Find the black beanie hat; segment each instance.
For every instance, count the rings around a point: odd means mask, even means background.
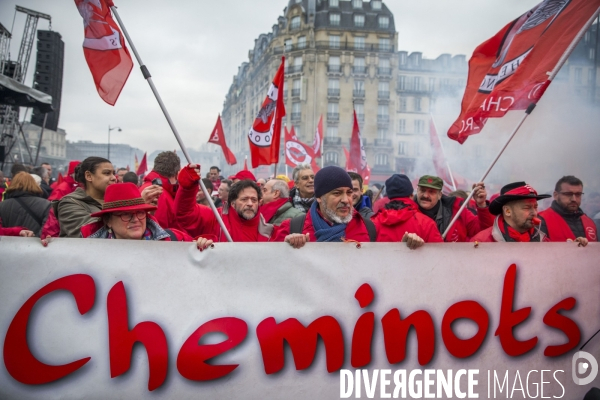
[[[353,188],[353,186],[351,178],[345,170],[336,166],[328,166],[318,171],[315,176],[314,181],[315,197],[318,198],[331,191],[341,187]]]
[[[387,196],[389,199],[410,197],[413,193],[414,189],[411,182],[407,176],[402,174],[395,174],[386,180],[385,185]]]

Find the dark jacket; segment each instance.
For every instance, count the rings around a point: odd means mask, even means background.
[[[97,218],[93,218],[89,215],[102,209],[103,201],[99,201],[87,195],[85,191],[79,187],[72,193],[63,197],[59,202],[55,202],[55,210],[60,226],[60,237],[64,237],[79,238],[81,233],[80,229],[82,226],[98,220]]]
[[[26,192],[18,191],[14,192],[10,191],[6,193],[4,201],[0,203],[0,217],[3,228],[20,226],[25,228],[34,232],[37,237],[40,237],[41,230],[48,216],[51,203],[47,200],[38,195]]]
[[[309,213],[308,212],[314,201],[314,197],[312,198],[310,202],[302,203],[297,202],[295,201],[295,197],[297,193],[297,188],[293,187],[290,191],[290,201],[294,207],[302,211],[301,209],[297,207],[298,205],[302,207],[303,208],[305,213]]]

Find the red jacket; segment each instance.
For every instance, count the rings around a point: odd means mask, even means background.
[[[495,216],[493,227],[486,228],[475,235],[468,241],[473,242],[507,242],[502,232],[505,229],[500,227],[504,224],[501,216]],[[534,239],[525,240],[519,237],[519,234],[515,235],[509,234],[510,237],[508,241],[526,242],[549,242],[548,238],[544,230],[546,228],[542,228],[538,233],[539,235]],[[534,233],[533,229],[529,234],[530,236]]]
[[[382,209],[371,218],[377,229],[378,234],[377,239],[378,242],[400,242],[406,232],[416,234],[428,243],[433,242],[443,242],[441,235],[438,230],[436,223],[430,218],[418,212],[418,206],[410,198],[404,198],[400,199],[392,199],[402,202],[408,206],[399,210],[387,209]]]
[[[72,193],[80,186],[71,176],[68,175],[63,178],[63,182],[62,182],[55,187],[52,192],[48,199],[49,201],[60,200],[65,196]]]
[[[222,231],[220,226],[215,216],[210,207],[200,205],[196,203],[196,195],[199,189],[198,184],[191,188],[180,187],[175,197],[174,206],[177,211],[176,216],[177,223],[179,227],[193,237],[201,236],[212,240],[216,242],[227,242],[227,237]],[[252,220],[241,219],[235,210],[231,209],[224,213],[223,209],[219,208],[218,212],[222,219],[226,228],[230,234],[234,242],[263,242],[274,241],[269,239],[277,230],[276,226],[270,234],[265,231],[265,235],[259,233],[260,221],[258,213]]]
[[[83,238],[87,238],[96,232],[104,226],[104,222],[102,221],[92,223],[88,224],[81,227],[81,234]],[[168,228],[174,234],[178,241],[190,242],[193,241],[193,238],[184,232],[174,229]],[[155,217],[151,215],[147,215],[147,223],[150,219],[159,225]],[[171,237],[167,237],[159,240],[164,241],[171,241]]]
[[[489,208],[477,208],[477,215],[474,215],[473,212],[468,209],[463,210],[459,218],[452,227],[445,238],[445,242],[468,242],[474,236],[482,230],[487,228],[493,225],[494,217],[489,213]],[[462,198],[455,197],[451,206],[452,208],[452,218],[454,218],[464,201]],[[452,197],[442,197],[441,201],[451,201]],[[442,207],[445,205],[442,202]]]
[[[370,240],[367,228],[366,227],[360,214],[353,209],[352,208],[353,216],[346,228],[346,240],[354,240],[360,242],[369,242]],[[317,241],[315,234],[310,211],[305,215],[306,216],[302,231],[303,234],[309,234],[310,240],[312,243]],[[273,241],[279,242],[284,240],[286,236],[290,234],[290,226],[291,220],[286,220],[280,225]]]
[[[566,221],[554,210],[551,207],[539,213],[545,219],[548,231],[548,235],[551,242],[563,242],[569,239],[573,240],[577,239]],[[593,220],[586,215],[581,215],[581,218],[587,240],[591,242],[595,242],[598,241],[597,230],[596,226]]]
[[[173,228],[180,229],[177,225],[174,209],[175,187],[170,183],[169,179],[153,171],[151,171],[144,179],[144,183],[139,187],[140,193],[147,187],[152,185],[152,180],[159,178],[162,182],[163,192],[158,198],[157,209],[154,215],[161,227],[166,228]]]
[[[27,230],[27,228],[21,227],[16,227],[4,228],[0,226],[0,236],[19,236],[20,232],[23,230]]]

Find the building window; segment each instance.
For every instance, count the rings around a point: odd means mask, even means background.
[[[298,39],[298,49],[304,49],[306,46],[306,37],[304,36],[300,36]]]
[[[354,82],[353,95],[355,97],[365,97],[364,81],[360,80],[355,80]]]
[[[390,43],[390,39],[388,38],[379,38],[379,47],[380,51],[391,51],[392,49]]]
[[[414,103],[415,107],[414,107],[416,112],[421,112],[422,110],[421,103],[421,99],[420,97],[416,97],[414,100]]]
[[[338,35],[330,35],[329,38],[329,45],[331,49],[339,49],[340,47],[340,36]]]
[[[402,112],[406,112],[407,110],[407,98],[405,97],[401,97],[399,100],[399,111]]]
[[[378,154],[376,158],[376,165],[379,166],[388,166],[388,155],[386,154]]]
[[[339,96],[340,92],[339,79],[329,79],[328,84],[328,95],[331,96]]]
[[[435,90],[435,86],[436,82],[435,78],[431,77],[430,76],[429,81],[428,89],[429,91],[433,91]]]
[[[292,50],[292,41],[291,39],[287,39],[284,41],[285,51],[287,51],[288,52]]]
[[[330,103],[332,102],[328,103],[328,112],[327,117],[328,121],[339,121],[339,104],[337,103]]]
[[[378,106],[378,110],[377,121],[380,123],[385,123],[389,122],[389,106],[386,104],[381,104],[379,105]]]
[[[581,84],[582,82],[582,68],[575,68],[574,71],[574,80],[576,84]]]
[[[332,7],[339,7],[339,0],[329,0],[329,6]]]
[[[301,79],[294,79],[293,82],[292,93],[292,97],[300,97],[301,93]]]
[[[354,57],[353,73],[358,74],[366,74],[365,58],[363,57]]]
[[[328,126],[327,128],[326,135],[327,138],[337,138],[338,136],[338,126],[336,125],[332,126]]]
[[[377,131],[377,135],[378,139],[384,140],[387,139],[388,131],[388,129],[386,128],[379,128]]]
[[[354,17],[354,25],[357,27],[364,27],[365,21],[365,16],[361,14],[355,14]]]
[[[339,159],[338,153],[336,152],[326,152],[324,155],[324,160],[325,164],[332,165],[338,165]]]
[[[380,10],[382,6],[382,2],[379,0],[372,0],[372,9],[375,10]]]
[[[362,5],[363,1],[361,0],[352,0],[353,7],[356,8],[362,8],[363,4]]]
[[[339,26],[340,24],[340,14],[336,13],[332,13],[329,15],[329,19],[330,25],[335,26]]]
[[[407,90],[407,77],[403,75],[399,75],[398,78],[398,90]]]
[[[398,155],[406,155],[407,153],[407,142],[404,142],[402,141],[398,143]]]
[[[387,81],[380,81],[378,85],[378,98],[383,99],[389,99],[390,94],[389,87],[389,82]]]
[[[422,120],[416,120],[414,121],[415,133],[417,134],[421,134],[425,132],[425,122]]]
[[[291,117],[292,121],[297,121],[301,119],[301,103],[299,102],[293,102],[292,105],[292,112]]]
[[[340,57],[338,56],[330,56],[329,59],[329,63],[328,68],[329,72],[341,72]]]
[[[400,119],[398,122],[398,133],[406,133],[406,120],[404,119]]]
[[[422,91],[422,78],[420,77],[414,77],[414,90],[417,91]]]
[[[360,122],[364,122],[364,104],[358,103],[354,105],[354,111],[355,111],[357,116],[357,120]]]
[[[365,38],[363,37],[355,37],[354,40],[354,49],[357,50],[364,50],[365,48]]]
[[[401,52],[399,55],[399,65],[402,66],[407,64],[407,56],[406,52]]]
[[[392,74],[391,73],[390,60],[386,58],[380,58],[379,61],[378,75],[384,76],[388,76]]]
[[[300,28],[301,20],[300,16],[295,16],[291,18],[290,29],[295,30],[299,29]]]
[[[379,16],[378,20],[379,28],[385,29],[389,28],[389,17],[387,16]]]

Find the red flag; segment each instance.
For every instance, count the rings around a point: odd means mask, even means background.
[[[250,149],[252,160],[252,167],[255,168],[261,165],[268,165],[278,163],[279,159],[281,128],[281,120],[286,115],[283,96],[284,76],[284,64],[285,58],[282,56],[282,61],[270,87],[268,93],[248,135]]]
[[[147,160],[146,153],[144,153],[144,155],[136,171],[136,175],[141,176],[139,175],[144,175],[147,171],[148,170],[147,165]]]
[[[313,153],[315,157],[321,157],[322,155],[322,145],[323,131],[323,127],[322,114],[321,116],[315,132],[314,140],[312,145]]]
[[[248,168],[247,161],[247,157],[246,155],[244,162],[244,166],[243,170],[246,171],[250,170]]]
[[[285,148],[286,164],[294,169],[297,165],[304,164],[310,164],[315,173],[320,169],[316,163],[312,148],[298,140],[293,125],[292,128],[292,132],[288,132],[287,128],[284,127]]]
[[[368,186],[370,182],[371,170],[367,162],[365,170],[363,170],[363,176],[362,174],[363,180],[363,184]],[[362,188],[361,189],[362,191]]]
[[[58,174],[57,181],[57,185],[62,183],[64,180],[64,179],[63,175],[59,172]]]
[[[121,91],[124,86],[133,67],[133,62],[126,46],[124,38],[118,26],[112,18],[110,7],[114,5],[112,0],[75,0],[76,5],[84,21],[84,39],[83,43],[84,55],[93,77],[99,95],[105,102],[111,105],[115,104]]]
[[[134,170],[137,171],[139,167],[139,160],[138,162],[137,154],[134,154]]]
[[[209,139],[208,143],[213,143],[219,145],[222,149],[226,161],[228,165],[233,165],[237,163],[237,161],[234,155],[227,146],[224,132],[221,119],[219,115],[215,126]]]
[[[362,175],[362,171],[366,168],[367,159],[366,161],[366,153],[364,147],[361,142],[361,137],[360,130],[355,110],[353,114],[354,118],[354,121],[352,134],[350,142],[350,148],[348,166],[347,170],[352,172],[356,172]]]
[[[501,117],[511,110],[524,110],[531,104],[539,101],[550,83],[549,74],[555,69],[564,53],[580,31],[597,11],[600,6],[600,0],[544,0],[540,4],[507,25],[493,37],[476,48],[469,62],[469,74],[463,99],[461,113],[448,132],[448,137],[462,143],[471,135],[479,133],[489,117]]]
[[[433,156],[433,162],[436,175],[444,181],[444,187],[442,191],[445,194],[449,193],[455,190],[452,181],[453,177],[457,189],[470,190],[472,182],[463,177],[455,172],[450,175],[450,171],[443,151],[441,142],[434,123],[433,118],[430,119],[430,140]]]
[[[346,147],[342,145],[344,153],[346,159],[345,170],[351,172],[356,172],[356,170],[351,167],[350,160],[350,154]]]

